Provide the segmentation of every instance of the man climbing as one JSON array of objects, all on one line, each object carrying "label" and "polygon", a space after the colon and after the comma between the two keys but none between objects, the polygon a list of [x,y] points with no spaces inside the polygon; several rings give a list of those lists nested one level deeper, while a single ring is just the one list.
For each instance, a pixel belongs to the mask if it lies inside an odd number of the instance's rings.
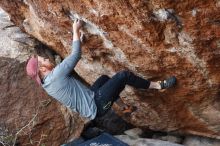
[{"label": "man climbing", "polygon": [[121,92],[125,87],[125,85],[129,85],[136,88],[147,89],[166,89],[172,87],[176,82],[176,77],[171,77],[163,81],[155,82],[149,81],[135,75],[131,72],[127,71],[121,71],[116,74],[111,78],[105,75],[103,75],[97,79],[90,89],[85,86],[79,81],[74,78],[71,74],[72,71],[80,59],[81,55],[80,36],[80,29],[82,26],[82,22],[78,20],[75,20],[73,26],[73,38],[72,51],[70,55],[64,59],[61,63],[56,66],[47,59],[40,56],[32,56],[28,61],[26,68],[27,74],[41,86],[42,86],[49,95],[56,99],[60,102],[74,111],[79,113],[82,116],[93,120],[96,116],[99,117],[103,116],[111,107],[114,102],[118,99]]}]

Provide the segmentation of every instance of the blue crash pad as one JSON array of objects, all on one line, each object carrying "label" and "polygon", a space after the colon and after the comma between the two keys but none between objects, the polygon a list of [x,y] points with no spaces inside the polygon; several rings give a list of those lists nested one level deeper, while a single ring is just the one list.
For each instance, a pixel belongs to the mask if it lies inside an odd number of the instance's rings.
[{"label": "blue crash pad", "polygon": [[118,139],[107,133],[103,133],[97,137],[94,138],[79,144],[78,142],[78,144],[74,143],[73,144],[72,142],[66,145],[70,146],[129,146],[129,145],[123,142]]},{"label": "blue crash pad", "polygon": [[107,133],[105,133],[101,134],[101,135],[97,137],[87,141],[81,144],[78,145],[80,146],[97,146],[101,145],[110,146],[129,146],[129,145],[123,142]]}]

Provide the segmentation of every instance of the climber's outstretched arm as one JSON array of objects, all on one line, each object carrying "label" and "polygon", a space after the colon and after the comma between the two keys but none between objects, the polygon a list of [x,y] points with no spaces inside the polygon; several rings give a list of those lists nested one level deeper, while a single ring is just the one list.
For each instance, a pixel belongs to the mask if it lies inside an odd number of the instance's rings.
[{"label": "climber's outstretched arm", "polygon": [[70,55],[66,57],[63,61],[54,68],[53,75],[55,77],[65,77],[69,75],[72,71],[80,59],[81,57],[81,52],[80,35],[80,29],[82,26],[82,21],[78,20],[75,20],[73,26],[73,35],[72,50]]}]

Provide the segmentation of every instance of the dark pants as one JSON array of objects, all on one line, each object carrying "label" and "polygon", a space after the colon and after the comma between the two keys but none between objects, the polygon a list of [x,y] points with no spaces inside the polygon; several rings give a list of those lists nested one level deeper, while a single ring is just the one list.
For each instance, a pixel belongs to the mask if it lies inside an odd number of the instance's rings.
[{"label": "dark pants", "polygon": [[122,92],[126,85],[129,85],[136,88],[145,89],[149,88],[150,84],[150,81],[144,79],[135,75],[131,72],[127,71],[121,71],[116,74],[111,78],[110,79],[107,75],[103,75],[97,79],[93,85],[91,87],[91,91],[92,89],[95,93],[95,100],[97,107],[97,117],[100,117],[104,115],[111,107],[114,102],[118,99],[121,92]]}]

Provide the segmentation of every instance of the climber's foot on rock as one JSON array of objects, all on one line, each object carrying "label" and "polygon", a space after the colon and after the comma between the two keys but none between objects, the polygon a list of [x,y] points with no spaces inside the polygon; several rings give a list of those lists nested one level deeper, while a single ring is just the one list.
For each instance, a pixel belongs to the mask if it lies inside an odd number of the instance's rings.
[{"label": "climber's foot on rock", "polygon": [[161,89],[166,89],[172,87],[176,84],[176,80],[177,80],[175,76],[173,76],[165,80],[161,81],[159,81],[160,85],[161,85]]}]

